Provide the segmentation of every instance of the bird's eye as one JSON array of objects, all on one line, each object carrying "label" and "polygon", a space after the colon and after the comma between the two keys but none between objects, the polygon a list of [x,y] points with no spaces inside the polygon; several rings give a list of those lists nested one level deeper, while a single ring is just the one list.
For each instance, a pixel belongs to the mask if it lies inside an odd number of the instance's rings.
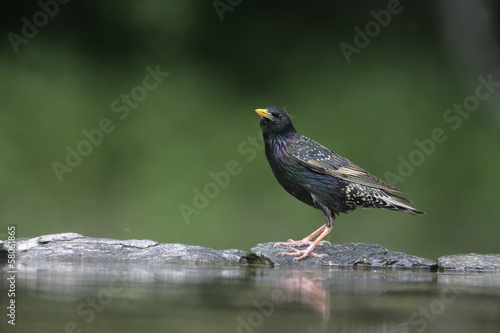
[{"label": "bird's eye", "polygon": [[282,115],[280,114],[273,114],[273,118],[274,117],[278,119],[282,119]]}]

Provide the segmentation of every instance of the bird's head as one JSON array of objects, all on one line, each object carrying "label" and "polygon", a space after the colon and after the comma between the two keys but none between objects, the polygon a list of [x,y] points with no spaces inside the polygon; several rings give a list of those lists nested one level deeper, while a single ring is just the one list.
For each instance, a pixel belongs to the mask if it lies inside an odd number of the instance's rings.
[{"label": "bird's head", "polygon": [[265,109],[255,109],[256,113],[260,115],[261,117],[260,125],[264,134],[284,135],[291,134],[296,132],[289,116],[286,111],[274,106],[272,106]]}]

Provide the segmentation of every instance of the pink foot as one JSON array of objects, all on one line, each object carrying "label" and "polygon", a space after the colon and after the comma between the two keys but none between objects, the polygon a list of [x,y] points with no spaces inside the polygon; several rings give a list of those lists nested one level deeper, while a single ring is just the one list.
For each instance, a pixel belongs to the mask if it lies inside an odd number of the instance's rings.
[{"label": "pink foot", "polygon": [[[309,246],[313,244],[313,241],[308,237],[305,238],[299,241],[295,241],[291,239],[290,239],[286,242],[279,242],[275,243],[274,247],[281,246],[296,247],[305,246]],[[322,246],[326,244],[330,245],[331,243],[327,241],[322,241],[318,243],[318,246]]]},{"label": "pink foot", "polygon": [[297,257],[292,260],[296,261],[299,261],[305,258],[309,255],[315,258],[322,259],[325,257],[329,257],[328,256],[327,254],[319,254],[312,252],[315,246],[311,245],[306,249],[304,250],[298,250],[292,247],[291,250],[294,252],[285,252],[279,253],[280,255],[285,256],[292,256]]}]

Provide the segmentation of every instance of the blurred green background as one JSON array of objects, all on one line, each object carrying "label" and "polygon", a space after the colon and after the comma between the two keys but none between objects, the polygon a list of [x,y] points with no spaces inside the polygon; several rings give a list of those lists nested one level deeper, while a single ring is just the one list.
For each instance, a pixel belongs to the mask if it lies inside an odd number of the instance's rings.
[{"label": "blurred green background", "polygon": [[[0,179],[2,238],[6,238],[7,225],[17,225],[18,238],[68,231],[96,237],[150,239],[162,242],[179,242],[212,247],[248,249],[256,243],[302,238],[324,223],[324,215],[288,195],[276,182],[261,149],[259,118],[253,109],[276,105],[292,113],[297,131],[316,140],[387,181],[387,172],[397,173],[402,159],[423,157],[411,173],[395,184],[408,192],[414,207],[428,212],[422,217],[382,210],[361,210],[339,217],[328,241],[378,243],[392,250],[433,258],[450,253],[500,252],[499,236],[500,88],[480,102],[458,125],[443,118],[448,109],[474,95],[480,75],[500,82],[497,29],[500,9],[496,2],[486,1],[365,1],[338,4],[333,2],[245,1],[101,1],[60,3],[45,0],[46,10],[38,2],[2,3],[2,43],[0,59],[1,112],[0,117]],[[57,177],[52,163],[66,164],[67,148],[88,152],[83,131],[95,129],[107,117],[115,130],[102,136],[77,166]],[[428,139],[435,128],[442,128],[447,138],[427,156],[420,153],[415,141]],[[169,73],[153,90],[142,89],[147,67]],[[209,172],[220,173],[230,162],[239,166],[224,187],[216,186]],[[133,93],[138,103],[130,108],[120,99]],[[341,42],[356,47],[348,60],[342,51]],[[210,198],[194,203],[196,191],[208,191]],[[130,113],[126,117],[111,106],[115,100]],[[355,36],[368,27],[370,36]],[[191,213],[184,217],[180,209],[189,207]],[[40,25],[34,32],[25,22]]]}]

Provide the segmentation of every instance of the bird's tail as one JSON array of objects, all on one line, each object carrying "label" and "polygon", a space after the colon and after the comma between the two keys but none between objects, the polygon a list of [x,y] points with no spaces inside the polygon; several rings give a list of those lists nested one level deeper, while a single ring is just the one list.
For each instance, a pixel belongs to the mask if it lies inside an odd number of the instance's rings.
[{"label": "bird's tail", "polygon": [[365,208],[379,208],[405,212],[417,216],[425,214],[424,212],[416,209],[408,205],[411,201],[398,195],[392,193],[388,190],[356,184],[350,184],[346,189],[346,196],[357,206]]},{"label": "bird's tail", "polygon": [[391,210],[393,210],[405,212],[416,216],[420,216],[425,214],[425,212],[416,209],[407,205],[407,203],[411,203],[411,201],[407,199],[397,195],[390,193],[386,192],[387,196],[385,196],[381,199],[387,203],[387,207],[382,207]]}]

